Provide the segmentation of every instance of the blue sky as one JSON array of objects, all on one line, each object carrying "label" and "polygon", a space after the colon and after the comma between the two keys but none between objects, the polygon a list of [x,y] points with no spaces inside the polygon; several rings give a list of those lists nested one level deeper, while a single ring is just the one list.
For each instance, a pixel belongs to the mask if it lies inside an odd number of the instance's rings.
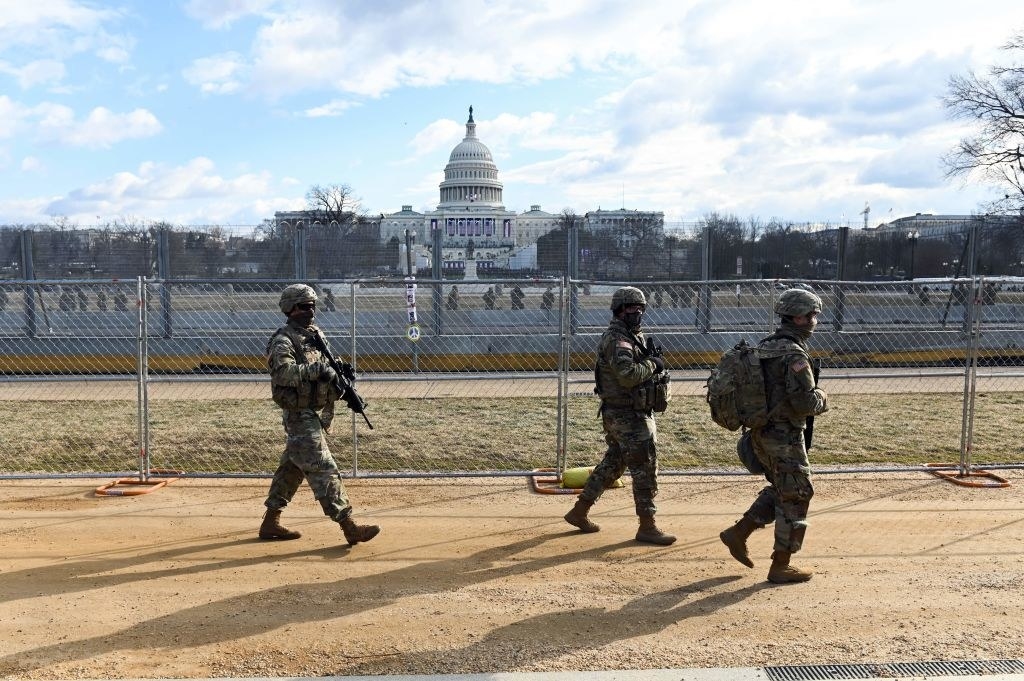
[{"label": "blue sky", "polygon": [[230,225],[254,224],[280,210],[301,208],[310,185],[349,184],[367,213],[434,209],[448,154],[464,135],[468,105],[473,105],[478,135],[495,156],[507,208],[522,211],[537,203],[552,213],[622,207],[664,211],[669,221],[695,220],[714,210],[749,217],[857,223],[867,201],[873,222],[918,212],[971,213],[991,192],[982,185],[944,179],[939,158],[970,130],[963,121],[951,121],[939,102],[950,76],[1012,58],[997,48],[1024,26],[1024,4],[1020,0],[930,1],[590,0],[529,1],[155,0],[0,0],[0,225],[68,220],[82,226],[121,220]]}]

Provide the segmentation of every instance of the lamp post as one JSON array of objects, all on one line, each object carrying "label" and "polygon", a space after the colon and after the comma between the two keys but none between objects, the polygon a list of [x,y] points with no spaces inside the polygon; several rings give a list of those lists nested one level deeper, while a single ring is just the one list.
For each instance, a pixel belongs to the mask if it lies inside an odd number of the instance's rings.
[{"label": "lamp post", "polygon": [[907,233],[907,238],[910,244],[910,256],[909,279],[914,280],[915,260],[915,254],[916,244],[921,234],[917,230],[913,230]]},{"label": "lamp post", "polygon": [[873,261],[868,261],[865,265],[865,273],[868,279],[871,279],[873,271],[873,267],[874,265]]}]

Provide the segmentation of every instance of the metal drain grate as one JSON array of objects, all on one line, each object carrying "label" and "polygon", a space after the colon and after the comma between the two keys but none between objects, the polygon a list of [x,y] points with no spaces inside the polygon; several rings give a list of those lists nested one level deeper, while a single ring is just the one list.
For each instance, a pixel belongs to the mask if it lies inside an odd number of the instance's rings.
[{"label": "metal drain grate", "polygon": [[998,660],[936,661],[899,663],[884,663],[809,665],[764,667],[770,681],[814,681],[834,679],[859,679],[980,675],[1024,673],[1024,660]]}]

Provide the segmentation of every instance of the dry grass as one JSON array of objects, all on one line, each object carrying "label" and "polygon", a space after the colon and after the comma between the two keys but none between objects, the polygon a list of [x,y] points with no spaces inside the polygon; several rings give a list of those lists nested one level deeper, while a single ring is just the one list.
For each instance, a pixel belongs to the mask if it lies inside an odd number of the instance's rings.
[{"label": "dry grass", "polygon": [[[358,420],[356,448],[352,447],[349,413],[342,408],[334,428],[331,445],[342,469],[352,469],[355,454],[360,471],[411,471],[418,472],[527,470],[554,465],[556,458],[556,403],[552,398],[479,398],[379,399],[372,402],[369,414],[377,429],[370,431]],[[815,467],[915,464],[958,461],[960,452],[962,396],[954,394],[920,394],[912,395],[845,395],[834,400],[831,412],[819,418],[811,457]],[[0,402],[0,436],[5,444],[0,473],[133,470],[138,464],[136,409],[131,401]],[[151,401],[151,465],[195,472],[266,472],[274,469],[283,441],[279,412],[269,400],[229,400],[209,401]],[[663,470],[735,467],[734,435],[712,423],[701,397],[674,399],[668,413],[659,417],[659,457]],[[1016,430],[1024,400],[1024,393],[981,393],[977,399],[973,455],[974,462],[1007,463],[1024,461],[1024,451]],[[605,449],[593,398],[573,398],[569,403],[567,465],[594,464]]]}]

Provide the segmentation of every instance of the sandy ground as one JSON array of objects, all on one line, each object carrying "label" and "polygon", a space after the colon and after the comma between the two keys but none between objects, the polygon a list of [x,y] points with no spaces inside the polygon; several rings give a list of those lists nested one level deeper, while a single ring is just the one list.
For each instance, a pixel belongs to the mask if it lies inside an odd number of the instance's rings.
[{"label": "sandy ground", "polygon": [[776,586],[766,582],[771,531],[755,532],[750,544],[758,566],[751,571],[730,559],[716,535],[739,515],[761,485],[750,478],[667,478],[661,482],[659,525],[680,537],[668,548],[637,544],[629,488],[610,490],[594,510],[602,532],[580,535],[560,520],[574,497],[533,494],[523,479],[347,481],[359,518],[384,528],[373,542],[348,548],[335,525],[323,518],[305,485],[284,517],[305,535],[295,542],[265,543],[255,539],[266,481],[181,480],[143,497],[97,497],[92,490],[103,481],[6,481],[0,484],[0,676],[13,679],[168,678],[761,666],[778,664],[1024,658],[1024,473],[1008,472],[1011,488],[975,489],[952,485],[924,473],[818,476],[810,532],[798,563],[817,572],[807,584]]}]

